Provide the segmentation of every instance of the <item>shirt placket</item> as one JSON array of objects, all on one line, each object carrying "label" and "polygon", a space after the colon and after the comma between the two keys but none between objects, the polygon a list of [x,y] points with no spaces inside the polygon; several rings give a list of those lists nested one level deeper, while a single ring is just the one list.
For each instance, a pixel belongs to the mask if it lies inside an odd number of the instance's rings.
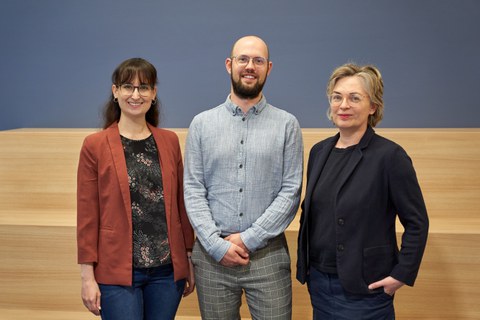
[{"label": "shirt placket", "polygon": [[247,138],[248,132],[249,114],[244,114],[240,111],[241,122],[240,127],[242,128],[238,131],[240,132],[238,144],[237,168],[238,198],[239,199],[238,204],[237,210],[238,214],[238,220],[239,230],[244,230],[246,226],[245,225],[245,219],[244,215],[246,214],[245,192],[247,187],[246,182],[246,168],[245,168],[247,152]]}]

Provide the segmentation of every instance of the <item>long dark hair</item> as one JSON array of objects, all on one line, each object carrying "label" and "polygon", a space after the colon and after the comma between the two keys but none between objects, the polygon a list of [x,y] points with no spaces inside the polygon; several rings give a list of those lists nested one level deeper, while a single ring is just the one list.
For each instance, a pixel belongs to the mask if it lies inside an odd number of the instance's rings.
[{"label": "long dark hair", "polygon": [[[119,86],[125,83],[131,82],[138,76],[141,83],[151,85],[153,88],[157,83],[157,72],[154,66],[149,62],[141,58],[131,58],[121,63],[114,71],[112,75],[112,84]],[[111,93],[110,98],[103,107],[103,129],[105,129],[115,122],[118,122],[120,118],[121,112],[118,102],[114,101],[113,93]],[[152,104],[149,110],[146,114],[146,121],[153,126],[158,126],[159,122],[159,107],[160,103],[157,95],[154,99],[155,103]]]}]

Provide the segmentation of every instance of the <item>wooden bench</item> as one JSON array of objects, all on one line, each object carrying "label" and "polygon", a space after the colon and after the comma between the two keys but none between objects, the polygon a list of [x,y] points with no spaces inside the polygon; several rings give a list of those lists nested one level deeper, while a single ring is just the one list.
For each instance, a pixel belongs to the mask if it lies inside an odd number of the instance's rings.
[{"label": "wooden bench", "polygon": [[[99,319],[88,313],[81,303],[79,268],[76,262],[76,196],[76,173],[79,151],[84,137],[95,129],[19,129],[0,132],[0,319],[30,320],[35,319]],[[397,142],[405,148],[413,160],[425,198],[431,222],[428,244],[415,288],[404,287],[396,296],[395,303],[398,319],[480,319],[480,225],[480,129],[377,129],[378,133]],[[306,288],[293,280],[293,319],[311,319],[311,306]],[[303,129],[306,165],[309,151],[313,144],[335,133],[335,129]],[[194,294],[182,301],[177,318],[187,320],[200,319],[196,295]],[[295,272],[298,215],[286,232],[292,258],[292,278]],[[173,129],[179,136],[183,148],[187,129]],[[250,317],[245,303],[242,307],[242,317]]]}]

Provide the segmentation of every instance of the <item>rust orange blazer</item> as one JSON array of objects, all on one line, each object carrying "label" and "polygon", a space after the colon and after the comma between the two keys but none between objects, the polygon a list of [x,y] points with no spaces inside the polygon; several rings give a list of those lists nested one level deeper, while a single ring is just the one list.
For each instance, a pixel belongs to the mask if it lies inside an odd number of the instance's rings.
[{"label": "rust orange blazer", "polygon": [[[133,249],[131,207],[130,193],[125,158],[117,123],[113,123],[109,128],[90,135],[85,138],[80,155],[77,178],[77,231],[78,263],[93,263],[96,281],[103,284],[132,285],[132,255]],[[185,211],[183,196],[183,163],[178,138],[175,133],[148,125],[157,145],[162,173],[167,227],[175,280],[186,278],[189,272],[187,253],[193,246],[194,234]]]}]

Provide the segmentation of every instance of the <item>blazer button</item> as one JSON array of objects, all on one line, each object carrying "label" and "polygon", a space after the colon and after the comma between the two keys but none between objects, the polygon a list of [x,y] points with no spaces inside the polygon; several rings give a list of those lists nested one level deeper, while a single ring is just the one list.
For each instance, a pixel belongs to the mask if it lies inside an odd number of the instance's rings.
[{"label": "blazer button", "polygon": [[344,251],[344,247],[343,244],[338,244],[337,246],[337,250],[340,251]]},{"label": "blazer button", "polygon": [[339,218],[337,221],[338,225],[342,226],[346,223],[345,222],[343,218]]}]

